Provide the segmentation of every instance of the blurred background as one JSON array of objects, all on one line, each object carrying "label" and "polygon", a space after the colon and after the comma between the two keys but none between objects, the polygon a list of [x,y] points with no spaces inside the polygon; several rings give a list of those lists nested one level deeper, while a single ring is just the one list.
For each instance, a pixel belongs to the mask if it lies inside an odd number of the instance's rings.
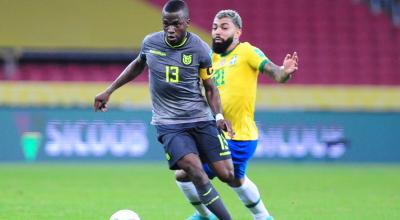
[{"label": "blurred background", "polygon": [[[299,52],[300,68],[296,75],[288,84],[278,85],[260,74],[259,81],[256,120],[260,130],[260,144],[255,156],[258,160],[275,161],[379,162],[400,162],[400,3],[396,0],[292,0],[204,1],[188,1],[192,23],[190,29],[209,43],[212,20],[217,11],[228,8],[236,10],[241,14],[244,24],[242,41],[247,41],[263,50],[267,56],[277,64],[281,64],[286,53]],[[0,0],[0,161],[19,161],[130,160],[163,160],[162,148],[156,140],[154,128],[149,124],[151,113],[147,70],[133,82],[117,91],[109,104],[109,112],[102,114],[92,112],[93,97],[108,85],[138,53],[142,40],[148,33],[161,30],[161,8],[165,0],[120,0],[114,1],[92,0],[34,0]]]},{"label": "blurred background", "polygon": [[[92,108],[94,96],[107,87],[138,54],[142,40],[149,33],[161,30],[161,10],[164,0],[0,0],[0,219],[45,219],[70,220],[107,219],[116,210],[126,208],[136,211],[144,219],[184,219],[194,211],[175,186],[173,172],[168,172],[162,147],[157,141],[154,127],[150,125],[151,109],[147,70],[133,82],[126,85],[113,94],[106,113],[95,113]],[[312,220],[365,219],[400,219],[399,169],[400,153],[400,5],[398,0],[188,0],[192,22],[189,30],[199,35],[207,42],[211,42],[210,31],[214,15],[221,9],[235,9],[241,14],[244,26],[242,39],[258,47],[275,63],[281,65],[285,54],[297,51],[300,59],[299,70],[293,79],[286,84],[280,85],[260,74],[256,107],[256,119],[259,130],[259,145],[247,174],[257,184],[264,202],[276,219]],[[250,214],[230,188],[217,181],[213,181],[235,219],[251,219]]]}]

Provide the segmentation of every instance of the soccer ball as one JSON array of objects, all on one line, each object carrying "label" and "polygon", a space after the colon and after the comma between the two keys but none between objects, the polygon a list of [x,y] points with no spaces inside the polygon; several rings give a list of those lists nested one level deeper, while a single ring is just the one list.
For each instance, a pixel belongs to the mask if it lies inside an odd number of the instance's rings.
[{"label": "soccer ball", "polygon": [[140,218],[138,214],[130,210],[120,210],[116,212],[110,217],[110,220],[140,220]]}]

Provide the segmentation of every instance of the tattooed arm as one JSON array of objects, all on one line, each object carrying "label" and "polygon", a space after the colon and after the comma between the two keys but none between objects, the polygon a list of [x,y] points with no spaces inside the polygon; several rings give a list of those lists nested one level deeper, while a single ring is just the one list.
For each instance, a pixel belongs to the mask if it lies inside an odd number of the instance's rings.
[{"label": "tattooed arm", "polygon": [[293,55],[289,54],[287,54],[283,62],[283,66],[278,66],[272,62],[270,61],[265,64],[264,68],[263,73],[268,75],[269,76],[277,82],[281,83],[285,83],[288,79],[290,79],[295,72],[298,68],[298,57],[296,52],[294,52]]}]

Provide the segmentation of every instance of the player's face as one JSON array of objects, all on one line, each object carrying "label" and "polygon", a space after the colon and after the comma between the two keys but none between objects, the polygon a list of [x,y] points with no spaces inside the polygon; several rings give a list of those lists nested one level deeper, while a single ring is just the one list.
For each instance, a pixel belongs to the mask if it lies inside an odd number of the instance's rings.
[{"label": "player's face", "polygon": [[172,13],[164,12],[162,17],[163,25],[163,29],[167,40],[169,44],[173,45],[177,45],[181,43],[184,38],[185,37],[187,28],[189,24],[189,19],[187,19],[183,16],[183,12],[181,11],[180,11]]},{"label": "player's face", "polygon": [[240,29],[235,26],[230,18],[222,18],[220,19],[216,18],[213,23],[212,30],[212,38],[213,42],[212,43],[213,51],[216,53],[225,53],[231,45],[234,40],[238,41],[240,34]]}]

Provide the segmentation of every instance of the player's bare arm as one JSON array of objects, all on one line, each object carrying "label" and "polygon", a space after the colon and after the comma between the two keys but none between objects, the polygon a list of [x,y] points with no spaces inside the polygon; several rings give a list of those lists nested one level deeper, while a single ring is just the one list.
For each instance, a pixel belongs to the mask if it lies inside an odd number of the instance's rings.
[{"label": "player's bare arm", "polygon": [[129,64],[118,77],[118,78],[114,80],[108,88],[104,91],[100,93],[95,96],[94,105],[94,110],[96,111],[100,110],[104,113],[107,109],[107,105],[106,105],[111,95],[115,90],[134,79],[143,72],[143,71],[146,66],[146,62],[138,56],[138,57]]},{"label": "player's bare arm", "polygon": [[284,59],[283,64],[282,66],[278,66],[272,62],[270,61],[265,64],[263,73],[267,74],[269,76],[277,82],[282,83],[284,83],[288,81],[298,69],[298,56],[296,52],[295,51],[292,55],[288,53]]},{"label": "player's bare arm", "polygon": [[[210,79],[205,79],[204,78],[203,83],[205,90],[205,94],[208,102],[211,108],[211,109],[215,115],[220,114],[222,114],[222,109],[220,99],[219,92],[216,86],[213,78],[208,78]],[[223,119],[222,117],[219,121],[217,117],[217,126],[221,129],[227,132],[229,136],[234,137],[234,132],[232,128],[231,123],[227,120]]]}]

